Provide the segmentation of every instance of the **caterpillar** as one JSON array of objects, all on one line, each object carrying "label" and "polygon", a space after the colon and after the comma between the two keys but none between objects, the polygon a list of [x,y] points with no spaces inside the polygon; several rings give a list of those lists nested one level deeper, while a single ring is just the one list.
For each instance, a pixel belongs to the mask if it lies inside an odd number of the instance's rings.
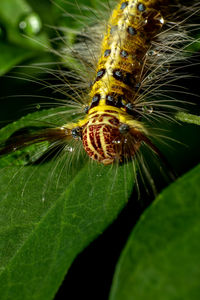
[{"label": "caterpillar", "polygon": [[[0,149],[0,155],[4,155],[31,145],[47,141],[53,144],[69,145],[70,143],[77,142],[78,147],[82,147],[89,157],[105,165],[116,163],[122,163],[135,158],[142,144],[146,144],[168,166],[166,159],[151,140],[151,132],[143,119],[160,118],[172,119],[170,112],[177,108],[172,102],[176,100],[165,94],[166,99],[158,100],[147,100],[152,90],[160,91],[155,85],[162,86],[163,79],[173,83],[178,66],[168,74],[168,65],[173,66],[173,63],[182,62],[187,59],[185,47],[196,41],[186,33],[185,25],[191,16],[191,12],[187,13],[188,7],[179,7],[178,2],[165,0],[147,0],[141,1],[135,0],[133,1],[119,1],[110,16],[98,53],[98,61],[92,68],[96,70],[92,75],[89,91],[82,96],[72,97],[71,105],[77,106],[86,114],[76,122],[69,122],[58,127],[43,129],[31,134],[11,137]],[[72,51],[73,57],[83,57],[82,50],[75,46]],[[91,49],[81,61],[86,67],[91,64],[84,61],[90,57]],[[179,21],[180,16],[184,16],[183,20],[176,23],[171,22],[174,17]],[[94,37],[90,45],[100,37]],[[65,83],[69,88],[73,89],[72,85]],[[157,108],[164,108],[165,110],[156,111]],[[164,46],[161,45],[166,38]],[[192,15],[198,13],[198,10]]]}]

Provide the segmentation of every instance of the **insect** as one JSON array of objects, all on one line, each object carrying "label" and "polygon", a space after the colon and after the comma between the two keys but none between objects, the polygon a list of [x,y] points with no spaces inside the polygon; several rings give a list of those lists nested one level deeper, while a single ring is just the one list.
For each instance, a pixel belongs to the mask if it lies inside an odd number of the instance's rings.
[{"label": "insect", "polygon": [[[150,148],[167,164],[165,159],[161,152],[154,144],[151,139],[151,132],[147,127],[143,119],[148,119],[151,112],[154,117],[161,115],[167,118],[168,111],[164,114],[161,110],[154,113],[154,108],[158,107],[173,110],[169,99],[161,100],[146,100],[144,91],[146,86],[147,96],[150,92],[148,85],[155,89],[151,82],[158,83],[164,80],[171,80],[167,73],[169,63],[183,59],[185,55],[179,55],[183,51],[188,37],[184,30],[178,39],[174,43],[174,38],[182,25],[171,24],[170,15],[174,18],[175,11],[174,6],[175,2],[171,5],[171,1],[163,0],[134,0],[130,1],[119,1],[111,15],[101,43],[101,48],[89,92],[85,97],[84,102],[85,115],[76,122],[68,122],[59,127],[43,129],[29,135],[11,137],[8,143],[2,146],[0,150],[0,156],[36,143],[45,142],[67,144],[73,140],[81,142],[83,148],[89,157],[105,165],[120,163],[134,158],[143,143]],[[181,44],[181,48],[177,56],[176,50]],[[161,46],[166,36],[167,41]]]}]

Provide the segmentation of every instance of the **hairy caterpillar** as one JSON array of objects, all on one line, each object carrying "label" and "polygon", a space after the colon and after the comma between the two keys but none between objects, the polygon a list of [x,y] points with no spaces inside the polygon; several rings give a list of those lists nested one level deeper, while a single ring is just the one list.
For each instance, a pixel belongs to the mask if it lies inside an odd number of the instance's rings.
[{"label": "hairy caterpillar", "polygon": [[[171,1],[120,1],[115,8],[109,20],[105,34],[101,44],[101,49],[96,68],[96,73],[93,77],[89,95],[85,95],[83,101],[89,104],[85,107],[86,115],[77,122],[73,123],[67,123],[60,127],[49,129],[27,136],[16,138],[0,150],[0,154],[2,155],[34,143],[39,143],[43,141],[55,142],[67,144],[73,139],[82,140],[83,147],[90,157],[106,165],[115,162],[122,162],[128,159],[135,157],[135,153],[139,150],[142,142],[146,143],[155,152],[161,157],[160,151],[154,146],[149,137],[149,133],[145,125],[141,120],[141,116],[145,116],[145,108],[148,107],[148,101],[141,97],[141,89],[147,85],[150,77],[154,77],[153,81],[157,83],[159,75],[162,78],[161,72],[165,64],[181,59],[175,53],[177,46],[181,43],[184,51],[184,42],[188,41],[188,36],[183,32],[180,40],[173,41],[168,37],[177,30],[177,25],[173,25],[166,30],[167,39],[169,39],[166,50],[161,48],[160,44],[156,45],[163,26],[165,22],[171,23],[167,20],[174,11]],[[158,101],[152,102],[150,110],[159,105]],[[158,52],[153,60],[149,59],[148,55]],[[160,100],[160,106],[167,107],[167,100],[163,100],[163,104]],[[168,77],[164,74],[164,78]]]},{"label": "hairy caterpillar", "polygon": [[[141,144],[145,145],[149,148],[158,156],[168,169],[168,173],[173,180],[175,177],[166,159],[154,142],[154,138],[159,138],[159,134],[154,133],[153,120],[165,119],[170,122],[174,120],[173,114],[184,102],[171,96],[171,87],[178,77],[187,77],[178,71],[183,68],[184,62],[187,62],[191,51],[185,50],[195,43],[196,39],[187,33],[187,25],[191,32],[199,26],[189,21],[198,14],[198,3],[189,8],[186,4],[180,4],[176,1],[158,0],[160,1],[120,1],[116,6],[114,2],[114,8],[106,25],[106,29],[98,24],[98,31],[90,29],[92,33],[83,32],[84,41],[76,44],[71,48],[67,49],[67,54],[80,61],[81,67],[74,65],[74,71],[68,73],[75,82],[74,84],[64,80],[64,86],[67,95],[71,100],[66,100],[66,105],[71,108],[68,112],[77,115],[75,122],[67,122],[60,126],[53,126],[27,134],[11,136],[0,148],[0,156],[11,153],[31,145],[46,142],[50,143],[50,149],[58,147],[67,150],[68,164],[75,153],[85,152],[91,159],[106,165],[122,163],[132,160],[134,166],[137,159],[146,176],[150,180],[153,190],[155,189],[151,175],[140,154]],[[181,85],[177,91],[182,94]],[[63,75],[61,70],[56,76]],[[167,87],[164,93],[162,87]],[[88,88],[88,77],[90,83]]]},{"label": "hairy caterpillar", "polygon": [[[66,50],[67,53],[80,60],[81,67],[74,66],[74,72],[69,72],[69,76],[76,82],[72,83],[64,80],[64,87],[67,91],[67,95],[71,100],[66,100],[66,105],[71,108],[68,112],[76,115],[75,122],[67,122],[60,126],[53,126],[26,134],[21,135],[20,132],[10,138],[1,146],[0,151],[1,156],[11,153],[31,145],[50,141],[50,148],[58,146],[69,150],[67,156],[74,156],[74,153],[83,151],[92,159],[106,165],[126,162],[130,160],[134,163],[139,158],[141,145],[145,144],[168,166],[166,159],[152,140],[157,136],[154,135],[153,120],[165,119],[169,121],[174,120],[173,114],[184,102],[171,96],[170,90],[177,78],[185,77],[179,70],[183,69],[184,63],[189,64],[188,59],[190,52],[187,48],[196,42],[195,38],[188,34],[187,25],[191,31],[199,28],[189,20],[198,15],[199,7],[197,3],[192,6],[181,4],[177,1],[157,0],[153,1],[120,1],[116,6],[114,2],[114,9],[106,25],[106,29],[98,24],[98,30],[90,28],[91,34],[86,31],[81,34],[87,39]],[[149,171],[144,167],[147,177],[151,176]],[[167,87],[163,92],[163,87],[170,85],[169,92]],[[178,90],[182,96],[182,87],[180,86]],[[62,72],[55,75],[61,76]]]}]

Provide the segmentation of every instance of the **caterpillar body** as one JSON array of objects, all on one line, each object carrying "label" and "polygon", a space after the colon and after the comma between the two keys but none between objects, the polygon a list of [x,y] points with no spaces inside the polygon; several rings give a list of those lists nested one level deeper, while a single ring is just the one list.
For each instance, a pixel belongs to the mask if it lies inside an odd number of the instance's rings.
[{"label": "caterpillar body", "polygon": [[145,55],[150,43],[147,37],[146,28],[150,26],[149,31],[150,38],[156,34],[162,25],[163,19],[160,14],[154,7],[156,1],[150,1],[146,4],[136,1],[125,2],[121,1],[114,11],[109,21],[108,28],[103,41],[101,55],[97,67],[97,74],[92,86],[90,94],[90,101],[88,111],[88,116],[78,124],[78,129],[82,131],[83,146],[90,157],[103,163],[108,164],[112,163],[116,160],[120,161],[129,156],[133,156],[138,149],[145,131],[141,123],[131,115],[134,114],[134,100],[141,78],[141,73]]},{"label": "caterpillar body", "polygon": [[[4,155],[35,143],[45,142],[67,144],[74,140],[78,140],[82,142],[82,147],[90,158],[106,165],[116,162],[122,162],[134,158],[143,142],[148,146],[165,162],[165,159],[160,151],[153,143],[149,137],[151,133],[141,119],[146,116],[144,112],[146,106],[150,103],[153,108],[159,106],[175,109],[166,103],[170,100],[157,102],[159,101],[148,101],[142,96],[141,89],[147,86],[147,92],[150,93],[148,85],[152,84],[152,78],[157,83],[160,76],[161,80],[167,78],[162,73],[162,69],[164,65],[174,61],[182,60],[185,56],[181,54],[185,47],[185,42],[189,43],[193,42],[183,30],[180,37],[174,43],[174,37],[180,26],[184,28],[184,23],[179,25],[170,24],[170,13],[173,18],[175,2],[177,1],[173,1],[173,6],[168,0],[132,0],[128,1],[120,1],[114,9],[108,22],[101,45],[100,53],[93,77],[89,92],[82,101],[88,105],[84,105],[85,113],[84,117],[73,123],[70,122],[58,127],[45,129],[30,135],[18,136],[10,139],[10,142],[0,148],[0,155]],[[165,39],[165,33],[167,41],[165,50],[159,43],[159,39]],[[171,25],[164,31],[163,36],[159,37],[163,27],[167,22]],[[152,62],[149,58],[151,52],[156,53],[156,57]],[[179,53],[175,50],[181,45]],[[163,116],[168,118],[167,114]]]}]

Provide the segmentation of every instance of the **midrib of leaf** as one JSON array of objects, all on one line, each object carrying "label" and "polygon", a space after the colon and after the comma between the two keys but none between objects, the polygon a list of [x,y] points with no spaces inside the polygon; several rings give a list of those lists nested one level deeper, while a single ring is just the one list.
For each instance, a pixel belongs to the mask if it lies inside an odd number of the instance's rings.
[{"label": "midrib of leaf", "polygon": [[183,112],[180,112],[175,115],[175,116],[177,120],[188,123],[198,125],[200,125],[200,116],[195,115]]}]

